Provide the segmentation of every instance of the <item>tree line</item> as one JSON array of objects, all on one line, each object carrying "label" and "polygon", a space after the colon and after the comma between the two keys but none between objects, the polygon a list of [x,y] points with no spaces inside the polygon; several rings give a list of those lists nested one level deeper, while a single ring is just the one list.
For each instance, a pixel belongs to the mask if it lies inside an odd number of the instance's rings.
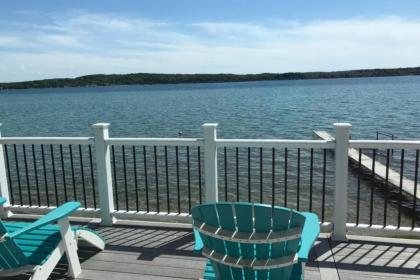
[{"label": "tree line", "polygon": [[60,78],[39,80],[7,83],[0,83],[0,89],[17,89],[40,88],[84,87],[123,85],[141,85],[164,84],[197,83],[212,83],[235,82],[258,81],[291,80],[316,79],[348,78],[369,77],[403,76],[408,75],[420,75],[420,67],[412,67],[411,68],[371,69],[327,72],[300,72],[278,73],[244,74],[168,74],[146,73],[120,74],[98,74],[82,76],[75,78]]}]

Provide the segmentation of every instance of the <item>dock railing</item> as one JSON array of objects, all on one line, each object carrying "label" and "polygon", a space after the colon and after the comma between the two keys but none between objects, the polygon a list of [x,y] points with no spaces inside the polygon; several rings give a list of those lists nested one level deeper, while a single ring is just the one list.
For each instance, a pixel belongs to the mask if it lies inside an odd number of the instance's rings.
[{"label": "dock railing", "polygon": [[[217,124],[204,124],[202,138],[119,138],[109,137],[109,124],[99,123],[92,126],[94,137],[4,137],[0,136],[0,194],[9,201],[1,210],[4,216],[16,213],[44,213],[68,200],[78,200],[82,202],[81,213],[86,216],[98,216],[104,225],[112,225],[116,219],[141,219],[183,222],[190,221],[190,208],[199,203],[228,200],[233,200],[265,203],[316,212],[320,217],[324,231],[331,231],[334,239],[345,240],[348,229],[367,232],[415,235],[420,235],[417,217],[417,182],[420,141],[408,140],[349,140],[350,123],[334,123],[335,138],[324,140],[254,139],[222,139],[217,137]],[[389,197],[392,174],[388,156],[385,166],[385,182],[380,181],[374,167],[381,164],[375,160],[375,150],[402,150],[399,188],[395,191],[399,196],[391,201]],[[405,188],[403,172],[410,164],[412,189]],[[354,163],[355,168],[349,168],[349,157],[353,148],[359,152],[359,160]],[[373,152],[373,171],[365,165],[368,150]],[[416,153],[404,167],[404,150],[411,150]],[[356,208],[356,221],[349,217],[349,203]],[[382,217],[376,210],[374,197],[381,200]],[[397,215],[397,222],[392,225],[386,218],[390,215]],[[348,178],[356,173],[356,187]],[[367,186],[371,190],[365,197],[362,192]],[[371,171],[373,185],[364,176],[368,176]],[[406,219],[410,220],[410,226],[403,226]],[[361,204],[369,194],[366,205]],[[363,218],[369,219],[368,223],[362,223]],[[376,194],[381,189],[385,194]],[[376,183],[386,187],[376,187]],[[407,200],[412,203],[407,207]]]}]

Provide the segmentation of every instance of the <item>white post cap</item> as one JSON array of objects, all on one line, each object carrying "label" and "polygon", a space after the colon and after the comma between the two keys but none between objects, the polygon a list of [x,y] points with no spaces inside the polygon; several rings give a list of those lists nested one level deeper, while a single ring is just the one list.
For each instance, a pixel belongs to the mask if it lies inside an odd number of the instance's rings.
[{"label": "white post cap", "polygon": [[98,128],[102,128],[102,127],[104,128],[109,127],[110,123],[96,123],[90,126],[93,126],[91,127]]},{"label": "white post cap", "polygon": [[334,127],[348,127],[348,128],[353,126],[349,123],[334,123],[334,125],[333,123]]},{"label": "white post cap", "polygon": [[217,127],[218,125],[218,123],[206,123],[201,126],[203,127]]}]

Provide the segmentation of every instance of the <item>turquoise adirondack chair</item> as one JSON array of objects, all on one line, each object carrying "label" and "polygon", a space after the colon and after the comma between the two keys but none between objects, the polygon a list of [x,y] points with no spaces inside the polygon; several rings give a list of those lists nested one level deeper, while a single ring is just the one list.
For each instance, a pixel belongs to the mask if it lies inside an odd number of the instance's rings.
[{"label": "turquoise adirondack chair", "polygon": [[195,241],[195,250],[200,252],[208,258],[204,275],[204,279],[258,279],[285,280],[289,279],[298,280],[304,279],[304,266],[308,259],[309,252],[317,238],[320,231],[318,217],[312,213],[304,213],[281,207],[273,207],[269,205],[248,203],[233,203],[226,202],[203,204],[191,209]]},{"label": "turquoise adirondack chair", "polygon": [[[47,214],[33,223],[0,221],[0,277],[5,277],[17,275],[25,273],[32,273],[30,280],[46,280],[54,269],[65,253],[69,267],[69,276],[75,278],[80,274],[81,270],[80,264],[77,253],[77,243],[79,238],[84,240],[91,245],[101,250],[105,248],[105,241],[95,232],[83,227],[70,227],[68,216],[80,207],[80,202],[68,202]],[[0,206],[5,203],[6,199],[0,197]],[[56,221],[58,225],[54,224]]]}]

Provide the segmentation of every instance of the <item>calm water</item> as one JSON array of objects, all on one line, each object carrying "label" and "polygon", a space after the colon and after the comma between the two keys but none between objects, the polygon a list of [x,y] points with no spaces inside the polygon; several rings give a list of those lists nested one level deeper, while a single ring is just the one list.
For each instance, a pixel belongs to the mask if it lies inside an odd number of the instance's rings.
[{"label": "calm water", "polygon": [[331,80],[283,81],[212,84],[135,86],[64,89],[36,89],[12,91],[0,91],[0,120],[3,124],[2,133],[6,136],[79,136],[92,135],[89,125],[96,122],[111,122],[110,132],[114,136],[152,137],[157,136],[168,137],[177,136],[180,131],[186,136],[201,136],[201,124],[208,122],[219,122],[219,134],[224,137],[267,138],[311,138],[313,129],[331,129],[332,123],[344,121],[353,123],[352,134],[354,138],[374,138],[377,129],[392,133],[401,138],[420,138],[420,77],[392,77],[386,78],[335,79]]},{"label": "calm water", "polygon": [[[312,129],[332,130],[333,122],[350,122],[353,126],[351,130],[352,138],[375,139],[377,130],[394,134],[400,139],[420,139],[420,77],[392,77],[388,78],[375,78],[258,82],[213,84],[133,86],[63,89],[42,89],[10,91],[0,91],[0,116],[2,136],[92,136],[90,125],[96,122],[111,122],[110,135],[117,137],[178,137],[179,133],[184,137],[202,137],[201,125],[206,122],[219,122],[219,137],[234,138],[273,138],[312,139]],[[248,186],[247,159],[247,149],[239,149],[239,186],[242,200],[246,200],[250,185],[252,200],[258,201],[260,193],[260,170],[258,149],[251,150],[251,184]],[[163,149],[157,149],[160,192],[156,197],[153,149],[147,153],[151,208],[155,207],[158,195],[165,206],[165,170],[163,164]],[[57,184],[61,197],[66,189],[71,199],[73,192],[81,197],[81,184],[86,184],[89,190],[91,181],[80,182],[77,148],[75,148],[75,176],[68,170],[64,175],[57,163]],[[321,214],[322,184],[322,151],[315,151],[313,187],[314,210]],[[288,156],[287,193],[290,206],[296,207],[297,181],[296,151],[290,150]],[[308,209],[310,181],[309,176],[309,151],[302,151],[302,166],[300,183],[301,209]],[[276,151],[276,203],[283,204],[285,191],[284,151]],[[271,151],[265,150],[262,176],[264,202],[271,202],[272,170]],[[332,214],[333,174],[333,156],[328,152],[327,157],[325,217],[328,221]],[[372,184],[367,177],[361,179],[361,222],[368,222]],[[180,188],[183,212],[187,209],[187,186],[186,151],[180,148]],[[118,193],[122,210],[126,204],[120,147],[116,148]],[[197,176],[197,150],[191,150],[191,185],[193,204],[197,202],[199,180]],[[381,223],[383,215],[383,189],[375,184],[373,212],[375,223]],[[169,191],[172,197],[176,197],[177,193],[174,149],[169,149]],[[352,171],[349,182],[350,221],[355,219],[355,200],[357,193],[357,175]],[[129,149],[127,162],[129,205],[132,209],[135,205],[131,155]],[[34,189],[36,177],[30,171],[40,167],[42,163],[38,155],[36,168],[29,160],[29,177],[22,176],[22,185],[24,197],[26,187]],[[236,199],[236,172],[233,165],[227,172],[228,186],[228,199]],[[142,181],[145,175],[141,161],[142,156],[140,147],[138,157],[140,204],[143,210],[145,201],[144,195],[145,187]],[[399,199],[390,193],[389,223],[395,224],[398,209],[394,204]],[[410,178],[413,173],[413,153],[406,151],[405,174]],[[403,225],[411,225],[410,201],[405,201],[402,215]],[[221,197],[224,197],[224,175],[222,150],[219,156]],[[236,162],[235,150],[228,149],[227,162],[232,165]],[[397,167],[399,163],[399,152],[391,160],[391,165]],[[62,170],[68,169],[68,151],[64,150],[65,166]],[[54,174],[46,174],[51,187]],[[17,183],[14,179],[13,188],[17,197]],[[177,204],[176,198],[171,204],[172,210]],[[61,162],[55,149],[56,163]],[[51,156],[46,149],[47,162]],[[45,191],[40,178],[41,192]],[[18,156],[22,157],[22,151],[18,149]]]}]

